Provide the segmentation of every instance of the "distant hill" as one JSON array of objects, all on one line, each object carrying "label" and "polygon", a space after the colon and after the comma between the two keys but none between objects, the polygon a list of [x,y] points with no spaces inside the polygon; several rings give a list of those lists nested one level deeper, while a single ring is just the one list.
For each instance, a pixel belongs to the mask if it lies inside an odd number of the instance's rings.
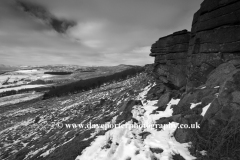
[{"label": "distant hill", "polygon": [[16,67],[15,67],[7,65],[0,64],[0,74],[10,71],[16,70],[18,68]]}]

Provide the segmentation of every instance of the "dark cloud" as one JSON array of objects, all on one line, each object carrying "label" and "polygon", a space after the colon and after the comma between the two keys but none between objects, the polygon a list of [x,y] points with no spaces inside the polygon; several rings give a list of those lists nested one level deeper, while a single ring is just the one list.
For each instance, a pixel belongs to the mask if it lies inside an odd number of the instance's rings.
[{"label": "dark cloud", "polygon": [[48,25],[49,25],[55,30],[60,33],[66,33],[67,29],[72,27],[76,25],[76,22],[72,20],[59,19],[57,18],[53,15],[43,6],[32,2],[24,1],[17,1],[17,5],[25,12],[43,21]]},{"label": "dark cloud", "polygon": [[[23,0],[19,1],[13,0],[0,0],[0,63],[6,64],[29,65],[54,64],[100,65],[135,64],[141,65],[153,62],[153,58],[149,57],[150,48],[151,44],[161,37],[172,33],[179,30],[186,29],[190,30],[193,15],[200,6],[201,0],[104,0]],[[21,6],[21,9],[15,6]]]}]

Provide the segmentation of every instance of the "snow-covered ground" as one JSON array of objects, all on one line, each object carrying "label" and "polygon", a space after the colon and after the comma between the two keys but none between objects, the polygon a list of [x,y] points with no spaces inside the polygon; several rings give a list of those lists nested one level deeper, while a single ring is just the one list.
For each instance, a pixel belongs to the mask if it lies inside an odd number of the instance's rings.
[{"label": "snow-covered ground", "polygon": [[39,71],[35,69],[31,69],[33,70],[19,70],[15,72],[21,73],[25,73],[29,74],[30,73],[35,73]]},{"label": "snow-covered ground", "polygon": [[[162,117],[170,117],[172,113],[171,105],[178,104],[179,99],[176,100],[172,99],[169,103],[165,111],[160,111],[156,114],[151,114],[157,107],[153,105],[158,101],[146,101],[145,96],[152,86],[150,85],[145,88],[143,92],[139,94],[138,99],[142,101],[143,106],[135,106],[133,110],[132,109],[133,118],[137,119],[141,127],[139,128],[135,127],[135,128],[128,126],[134,124],[132,120],[128,122],[121,127],[117,127],[110,130],[103,135],[96,138],[94,142],[82,152],[82,154],[77,157],[76,160],[150,160],[154,159],[167,160],[171,160],[173,154],[180,154],[183,158],[187,160],[191,160],[195,159],[188,150],[188,147],[190,147],[190,143],[184,143],[182,144],[176,141],[173,135],[178,125],[175,121],[165,128],[158,130],[150,126],[154,125],[154,121]],[[148,136],[144,138],[140,135],[146,132]],[[151,150],[159,150],[162,152],[154,152]]]},{"label": "snow-covered ground", "polygon": [[35,81],[41,79],[43,80],[48,79],[52,77],[55,77],[55,75],[45,74],[43,73],[46,71],[42,70],[38,70],[34,69],[32,70],[21,70],[10,72],[8,72],[4,74],[0,75],[0,88],[5,88],[14,87],[27,84],[33,81]]},{"label": "snow-covered ground", "polygon": [[41,97],[44,94],[42,93],[38,93],[32,92],[34,93],[28,93],[20,94],[9,96],[4,97],[0,98],[0,107],[5,105],[16,104],[22,102],[27,101]]},{"label": "snow-covered ground", "polygon": [[6,81],[7,80],[9,80],[7,81],[11,83],[18,80],[25,79],[29,77],[28,75],[0,75],[0,83],[2,83]]},{"label": "snow-covered ground", "polygon": [[[86,124],[92,121],[96,123],[99,121],[105,122],[106,121],[105,117],[114,117],[123,103],[131,99],[135,99],[137,95],[129,95],[127,90],[131,89],[138,93],[145,84],[140,82],[140,81],[144,75],[123,81],[109,84],[105,86],[81,93],[66,96],[42,101],[42,100],[26,103],[0,107],[0,159],[20,159],[17,155],[21,155],[21,159],[49,159],[49,156],[57,156],[57,159],[73,159],[68,155],[74,155],[75,159],[80,152],[71,148],[81,148],[81,143],[89,140],[86,139],[91,139],[99,133],[98,130],[81,128],[65,129],[64,128],[60,129],[57,124],[74,123],[82,123]],[[3,97],[1,102],[11,101],[12,97],[18,98],[31,97],[38,93],[32,95],[22,94],[7,97]],[[105,104],[100,105],[100,100],[106,100]],[[86,143],[90,144],[91,140]],[[24,153],[20,152],[25,149]],[[83,137],[76,135],[84,135]],[[67,145],[67,149],[63,149],[66,147]]]}]

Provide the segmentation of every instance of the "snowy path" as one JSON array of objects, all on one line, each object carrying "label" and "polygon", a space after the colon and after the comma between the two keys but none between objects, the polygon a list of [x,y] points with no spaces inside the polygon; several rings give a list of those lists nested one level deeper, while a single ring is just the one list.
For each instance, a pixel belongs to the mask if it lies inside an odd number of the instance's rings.
[{"label": "snowy path", "polygon": [[[129,126],[133,124],[132,120],[128,122],[121,127],[114,128],[110,130],[103,136],[98,136],[92,144],[83,151],[81,155],[76,158],[76,160],[150,160],[154,159],[165,160],[171,160],[173,154],[179,154],[187,160],[192,160],[196,157],[191,156],[188,150],[189,144],[185,143],[181,144],[176,141],[173,135],[176,129],[178,124],[174,122],[167,127],[159,131],[152,127],[155,121],[162,117],[168,117],[172,116],[172,112],[171,105],[176,104],[180,101],[172,99],[169,103],[165,111],[161,111],[155,114],[151,114],[153,110],[158,109],[154,105],[158,101],[146,101],[145,96],[152,86],[150,85],[145,88],[143,92],[139,94],[138,99],[143,102],[143,106],[135,106],[133,110],[132,109],[133,118],[137,119],[139,124],[145,127],[135,128]],[[147,134],[144,139],[141,134],[145,133]]]}]

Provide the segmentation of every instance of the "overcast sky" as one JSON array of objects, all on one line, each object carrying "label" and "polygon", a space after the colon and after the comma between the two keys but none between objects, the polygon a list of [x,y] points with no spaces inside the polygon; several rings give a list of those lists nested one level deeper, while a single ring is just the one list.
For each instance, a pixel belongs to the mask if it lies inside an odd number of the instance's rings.
[{"label": "overcast sky", "polygon": [[[96,65],[111,65],[126,64],[141,65],[153,63],[153,58],[149,57],[150,47],[157,39],[176,31],[186,29],[190,30],[194,13],[200,8],[200,4],[203,0],[27,0],[22,0],[20,5],[17,0],[0,0],[0,64],[13,65],[36,65],[59,64]],[[31,2],[30,8],[34,6],[31,10],[22,7]],[[61,24],[59,30],[59,26],[54,25],[53,20],[57,20]],[[62,22],[67,25],[64,29]]]}]

